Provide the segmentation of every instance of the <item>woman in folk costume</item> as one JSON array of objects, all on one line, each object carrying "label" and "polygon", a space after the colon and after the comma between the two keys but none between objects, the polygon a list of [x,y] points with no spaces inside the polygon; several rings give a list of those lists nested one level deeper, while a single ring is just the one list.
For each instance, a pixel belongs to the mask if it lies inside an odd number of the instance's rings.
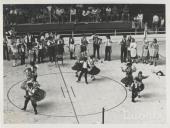
[{"label": "woman in folk costume", "polygon": [[89,61],[90,71],[87,73],[91,75],[92,80],[95,80],[95,76],[93,75],[97,75],[100,71],[100,69],[96,67],[94,63],[94,58],[95,60],[94,56],[90,56],[89,58]]},{"label": "woman in folk costume", "polygon": [[130,87],[133,81],[133,77],[132,73],[136,71],[136,67],[132,67],[132,63],[127,63],[127,66],[124,70],[123,66],[122,69],[121,67],[122,71],[126,73],[126,77],[121,80],[122,83],[125,84],[125,87]]},{"label": "woman in folk costume", "polygon": [[148,63],[149,49],[149,43],[147,39],[145,37],[144,40],[142,50],[143,63],[147,63],[146,64]]},{"label": "woman in folk costume", "polygon": [[87,56],[87,48],[88,42],[85,35],[83,33],[83,37],[81,38],[81,42],[80,49],[82,56]]},{"label": "woman in folk costume", "polygon": [[157,61],[159,58],[159,46],[157,42],[157,39],[154,39],[153,42],[153,62],[152,62],[154,65],[155,67],[157,65]]},{"label": "woman in folk costume", "polygon": [[37,83],[39,82],[28,82],[26,88],[27,93],[28,91],[26,98],[25,96],[25,100],[24,107],[21,109],[25,111],[27,107],[28,102],[31,101],[32,107],[33,105],[34,113],[37,114],[37,102],[40,101],[45,98],[46,94],[47,93],[43,90],[39,88],[41,86]]},{"label": "woman in folk costume", "polygon": [[69,40],[69,45],[70,55],[70,59],[75,59],[75,44],[74,37],[70,37]]},{"label": "woman in folk costume", "polygon": [[132,63],[135,62],[136,62],[137,54],[137,45],[134,38],[132,38],[132,42],[130,44],[130,52]]},{"label": "woman in folk costume", "polygon": [[78,73],[81,71],[83,64],[82,65],[83,61],[83,57],[81,56],[76,58],[78,59],[77,60],[72,68],[72,70],[75,70],[76,71],[75,75],[76,73],[76,77],[78,77]]},{"label": "woman in folk costume", "polygon": [[18,40],[13,39],[11,48],[13,55],[14,60],[13,65],[13,67],[17,66],[17,62],[19,55],[18,51],[18,47],[20,43],[19,39],[16,39]]}]

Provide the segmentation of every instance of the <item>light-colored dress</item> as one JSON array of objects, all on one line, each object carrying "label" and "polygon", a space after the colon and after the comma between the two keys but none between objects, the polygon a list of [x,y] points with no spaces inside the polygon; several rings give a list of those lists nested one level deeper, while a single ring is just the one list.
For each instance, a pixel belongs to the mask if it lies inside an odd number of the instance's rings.
[{"label": "light-colored dress", "polygon": [[143,52],[142,56],[145,57],[149,56],[148,55],[149,49],[149,43],[148,42],[144,42],[143,47]]},{"label": "light-colored dress", "polygon": [[130,47],[130,49],[131,57],[134,58],[137,56],[137,46],[136,42],[131,42]]}]

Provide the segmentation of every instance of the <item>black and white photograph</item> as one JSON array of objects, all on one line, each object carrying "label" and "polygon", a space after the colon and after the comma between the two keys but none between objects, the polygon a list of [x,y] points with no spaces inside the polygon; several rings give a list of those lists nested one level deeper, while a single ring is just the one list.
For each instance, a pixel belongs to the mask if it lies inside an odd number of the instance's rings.
[{"label": "black and white photograph", "polygon": [[34,3],[14,2],[2,2],[2,24],[1,35],[3,43],[2,48],[2,87],[3,95],[2,102],[3,114],[2,121],[4,125],[19,124],[74,124],[90,124],[94,125],[99,124],[125,124],[167,124],[168,110],[168,94],[166,81],[168,81],[167,72],[166,54],[169,49],[166,45],[168,36],[167,35],[167,2],[133,3],[129,3],[122,0],[120,3],[112,1],[93,3],[87,1],[79,2],[57,2],[48,3],[38,2]]}]

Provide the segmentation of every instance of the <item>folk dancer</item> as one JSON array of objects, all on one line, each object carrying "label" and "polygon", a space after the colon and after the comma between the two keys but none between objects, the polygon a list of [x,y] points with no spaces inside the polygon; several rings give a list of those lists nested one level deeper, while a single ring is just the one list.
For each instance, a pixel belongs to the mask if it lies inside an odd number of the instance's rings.
[{"label": "folk dancer", "polygon": [[73,67],[72,66],[72,70],[73,70],[77,71],[75,72],[75,76],[78,77],[78,73],[81,71],[83,64],[83,60],[82,56],[78,57],[77,58],[77,59]]},{"label": "folk dancer", "polygon": [[92,80],[95,80],[95,75],[97,75],[100,71],[100,69],[96,67],[94,61],[95,63],[94,56],[90,56],[89,59],[90,72],[89,70],[88,73],[89,75],[90,73]]},{"label": "folk dancer", "polygon": [[87,57],[84,57],[83,61],[83,65],[79,76],[77,82],[79,82],[80,81],[83,74],[84,74],[86,84],[88,84],[87,77],[88,69],[90,68],[87,60]]},{"label": "folk dancer", "polygon": [[130,87],[133,81],[133,74],[132,76],[133,72],[137,71],[136,70],[136,67],[132,67],[132,63],[127,63],[127,67],[125,69],[122,67],[121,66],[122,71],[126,73],[126,77],[121,80],[121,81],[125,86],[126,87]]},{"label": "folk dancer", "polygon": [[138,79],[135,79],[139,82],[138,87],[138,96],[140,99],[140,92],[143,91],[145,86],[144,87],[143,79],[145,79],[149,77],[150,76],[144,76],[141,70],[140,72],[139,70],[138,75],[139,76],[134,77]]}]

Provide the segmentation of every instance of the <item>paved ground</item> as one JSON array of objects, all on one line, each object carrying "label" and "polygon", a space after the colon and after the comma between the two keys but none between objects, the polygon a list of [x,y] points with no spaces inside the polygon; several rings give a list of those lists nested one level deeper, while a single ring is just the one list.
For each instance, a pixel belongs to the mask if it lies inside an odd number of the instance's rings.
[{"label": "paved ground", "polygon": [[[89,84],[87,86],[84,82],[84,77],[80,83],[76,82],[77,78],[76,78],[74,73],[71,68],[75,61],[68,60],[68,56],[67,47],[66,49],[64,65],[58,64],[60,65],[61,73],[58,66],[47,62],[39,65],[38,74],[38,80],[41,85],[41,88],[45,90],[47,94],[46,98],[42,101],[38,103],[38,115],[34,115],[30,103],[28,106],[28,111],[26,112],[21,111],[20,109],[23,105],[24,99],[24,91],[20,89],[20,84],[25,78],[23,71],[26,66],[11,67],[13,61],[4,61],[4,123],[10,124],[11,123],[51,123],[78,124],[76,123],[85,124],[89,123],[92,124],[101,123],[102,119],[101,111],[103,107],[106,109],[105,116],[105,123],[164,123],[166,120],[166,92],[165,77],[159,77],[152,73],[152,70],[161,70],[166,73],[165,70],[165,42],[161,40],[160,45],[160,51],[161,57],[158,64],[160,64],[156,68],[152,66],[148,65],[140,64],[134,64],[138,71],[134,73],[134,77],[141,69],[145,75],[149,75],[148,79],[144,80],[145,86],[145,90],[141,93],[142,97],[139,99],[137,99],[138,103],[131,103],[131,94],[120,82],[121,78],[122,78],[126,75],[122,73],[120,67],[125,65],[120,63],[119,57],[120,55],[120,46],[116,43],[113,44],[112,49],[112,61],[109,62],[105,61],[102,63],[97,61],[96,65],[101,69],[99,76],[96,76],[96,81],[91,81],[90,77],[88,77]],[[139,38],[138,49],[138,53],[141,54],[141,38]],[[104,52],[105,51],[101,50],[101,56],[104,57]],[[89,46],[89,54],[91,54],[91,46]],[[120,40],[120,37],[114,40],[116,41]],[[76,52],[80,51],[77,48]],[[104,45],[100,48],[103,49]]]}]

